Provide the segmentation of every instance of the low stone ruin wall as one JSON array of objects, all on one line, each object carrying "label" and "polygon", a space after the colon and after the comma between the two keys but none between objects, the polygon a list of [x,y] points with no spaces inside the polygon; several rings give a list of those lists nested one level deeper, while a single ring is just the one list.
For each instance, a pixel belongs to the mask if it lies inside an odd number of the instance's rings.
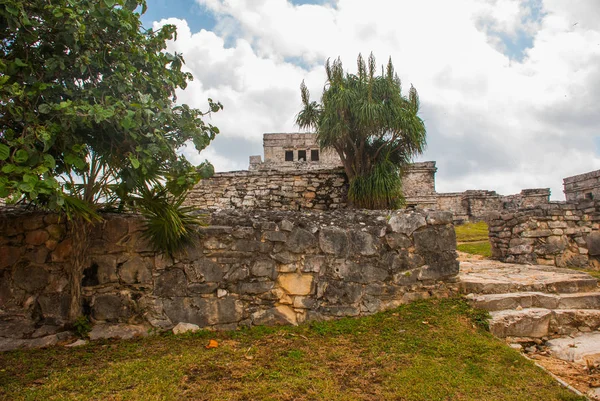
[{"label": "low stone ruin wall", "polygon": [[188,195],[186,204],[202,209],[210,210],[231,209],[252,209],[295,210],[306,209],[329,210],[345,208],[348,188],[346,177],[342,169],[333,169],[329,170],[301,170],[294,172],[273,170],[263,171],[241,171],[217,173],[210,179],[202,180]]},{"label": "low stone ruin wall", "polygon": [[501,211],[516,211],[521,208],[547,204],[549,203],[550,191],[548,188],[539,188],[537,189],[524,189],[519,194],[509,195],[499,195],[495,191],[479,190],[470,190],[458,193],[440,193],[436,194],[437,203],[435,209],[449,211],[453,213],[455,223],[480,221],[487,220],[489,216]]},{"label": "low stone ruin wall", "polygon": [[[455,248],[456,242],[451,214],[442,212],[400,211],[390,215],[380,212],[359,211],[319,212],[229,211],[212,214],[199,242],[173,260],[154,253],[141,235],[142,221],[135,215],[107,215],[104,223],[96,227],[90,235],[89,257],[82,282],[84,310],[94,323],[126,324],[167,329],[182,321],[213,329],[234,329],[240,326],[301,323],[305,321],[370,314],[416,299],[448,294],[447,281],[453,281],[458,271]],[[0,337],[40,337],[58,330],[66,320],[70,296],[67,273],[73,246],[62,221],[55,215],[3,211],[0,215]]]},{"label": "low stone ruin wall", "polygon": [[600,202],[583,202],[579,203],[552,203],[531,208],[523,209],[516,212],[498,213],[489,220],[489,236],[492,247],[493,257],[505,262],[514,263],[529,263],[551,265],[562,267],[584,267],[600,269]]}]

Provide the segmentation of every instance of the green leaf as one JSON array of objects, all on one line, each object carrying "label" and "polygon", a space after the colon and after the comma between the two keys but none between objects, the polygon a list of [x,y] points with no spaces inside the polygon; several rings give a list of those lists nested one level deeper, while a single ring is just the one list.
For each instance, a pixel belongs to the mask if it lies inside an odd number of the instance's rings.
[{"label": "green leaf", "polygon": [[10,155],[10,148],[7,146],[3,144],[0,144],[0,161],[2,161],[8,159]]},{"label": "green leaf", "polygon": [[19,58],[15,58],[14,64],[19,67],[27,67],[28,65],[28,64],[24,62]]},{"label": "green leaf", "polygon": [[49,154],[45,154],[44,157],[44,165],[46,166],[50,169],[54,169],[56,166],[56,162],[53,156]]},{"label": "green leaf", "polygon": [[7,164],[2,167],[2,172],[6,174],[9,174],[15,171],[18,168],[13,164]]},{"label": "green leaf", "polygon": [[129,155],[129,160],[130,160],[132,165],[134,169],[138,169],[140,165],[140,163],[138,159],[132,154]]},{"label": "green leaf", "polygon": [[38,106],[38,109],[39,113],[43,114],[47,114],[50,113],[51,109],[49,104],[43,103]]},{"label": "green leaf", "polygon": [[28,152],[22,149],[19,149],[16,153],[14,157],[14,161],[20,164],[24,163],[28,160],[29,156]]},{"label": "green leaf", "polygon": [[110,8],[114,6],[115,2],[115,0],[104,0],[104,2],[106,5],[106,6]]}]

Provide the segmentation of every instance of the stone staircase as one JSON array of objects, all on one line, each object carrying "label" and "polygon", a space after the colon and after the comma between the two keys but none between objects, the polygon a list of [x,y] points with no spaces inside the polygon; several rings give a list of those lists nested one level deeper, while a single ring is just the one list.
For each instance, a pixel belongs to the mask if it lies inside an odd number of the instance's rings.
[{"label": "stone staircase", "polygon": [[544,266],[507,264],[493,261],[461,262],[460,281],[460,289],[475,307],[489,311],[491,316],[490,323],[490,332],[500,338],[546,339],[595,331],[600,328],[600,290],[596,279],[585,273],[567,269]]}]

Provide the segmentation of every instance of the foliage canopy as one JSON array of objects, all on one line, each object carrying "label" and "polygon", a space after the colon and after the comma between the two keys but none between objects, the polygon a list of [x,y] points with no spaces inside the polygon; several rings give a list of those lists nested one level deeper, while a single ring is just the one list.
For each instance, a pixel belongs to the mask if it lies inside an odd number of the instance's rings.
[{"label": "foliage canopy", "polygon": [[[205,148],[218,132],[217,128],[203,121],[204,112],[185,105],[176,105],[176,89],[185,88],[192,75],[181,70],[184,62],[181,55],[166,52],[166,41],[175,38],[177,28],[168,24],[155,31],[142,29],[139,11],[145,11],[145,0],[0,0],[0,198],[7,197],[13,201],[22,200],[57,210],[98,203],[125,204],[138,189],[151,187],[161,181],[172,194],[180,194],[194,184],[200,177],[212,174],[212,166],[207,162],[195,167],[181,154],[181,148],[191,140],[198,151]],[[219,111],[223,107],[209,99],[209,112]]]},{"label": "foliage canopy", "polygon": [[403,202],[401,182],[402,169],[417,155],[422,153],[426,145],[426,131],[422,119],[418,116],[419,100],[416,89],[411,86],[407,97],[402,94],[401,82],[394,70],[391,58],[380,75],[376,75],[376,62],[372,53],[366,62],[359,54],[357,74],[344,73],[340,58],[331,63],[328,59],[326,66],[327,79],[320,102],[311,101],[307,86],[302,81],[301,92],[303,107],[296,119],[296,123],[302,128],[312,129],[316,131],[319,145],[323,148],[334,148],[339,155],[350,183],[349,197],[354,206],[373,209],[394,208]]}]

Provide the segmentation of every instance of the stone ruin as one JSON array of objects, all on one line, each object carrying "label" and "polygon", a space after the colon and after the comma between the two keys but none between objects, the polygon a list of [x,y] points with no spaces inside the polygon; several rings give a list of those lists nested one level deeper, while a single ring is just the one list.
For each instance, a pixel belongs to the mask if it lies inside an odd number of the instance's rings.
[{"label": "stone ruin", "polygon": [[[216,173],[211,179],[201,181],[189,194],[187,204],[206,210],[241,209],[298,210],[333,210],[347,207],[347,197],[348,184],[339,156],[332,150],[321,150],[316,141],[316,135],[311,133],[268,133],[263,135],[264,162],[260,156],[250,156],[249,170]],[[501,210],[515,211],[520,208],[549,203],[550,188],[526,189],[519,194],[504,196],[488,190],[471,190],[453,193],[438,193],[435,189],[435,174],[437,170],[435,161],[412,163],[404,172],[403,183],[407,207],[442,210],[452,212],[456,223],[485,219],[488,214]]]}]

